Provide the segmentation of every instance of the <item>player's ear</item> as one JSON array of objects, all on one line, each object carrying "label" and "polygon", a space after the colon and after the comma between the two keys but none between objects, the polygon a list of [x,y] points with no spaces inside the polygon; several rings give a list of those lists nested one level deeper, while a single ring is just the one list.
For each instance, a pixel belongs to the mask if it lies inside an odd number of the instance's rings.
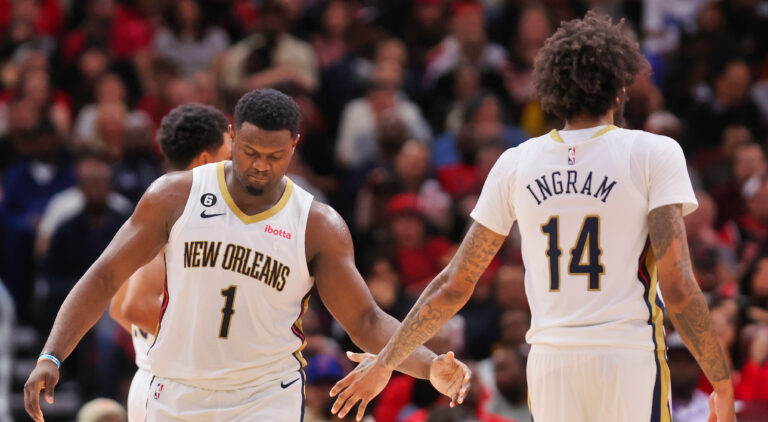
[{"label": "player's ear", "polygon": [[299,141],[301,135],[299,134],[298,133],[292,143],[292,149],[291,147],[292,152],[294,151]]},{"label": "player's ear", "polygon": [[214,162],[213,160],[213,156],[207,151],[203,151],[196,159],[197,163],[196,167],[197,166],[208,164]]},{"label": "player's ear", "polygon": [[232,124],[229,124],[228,126],[228,130],[231,138],[234,143],[235,137],[234,130]]}]

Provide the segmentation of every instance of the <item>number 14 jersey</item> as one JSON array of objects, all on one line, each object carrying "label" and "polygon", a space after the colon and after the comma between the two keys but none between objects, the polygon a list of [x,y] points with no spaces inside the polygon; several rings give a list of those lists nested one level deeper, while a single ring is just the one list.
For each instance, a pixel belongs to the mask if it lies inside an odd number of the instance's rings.
[{"label": "number 14 jersey", "polygon": [[672,139],[644,132],[605,126],[567,133],[590,132],[567,143],[557,131],[532,139],[504,153],[491,170],[477,204],[471,215],[479,224],[506,236],[516,220],[520,229],[525,276],[525,287],[532,314],[531,327],[526,336],[527,342],[559,346],[605,346],[660,350],[665,348],[663,336],[663,302],[658,287],[654,258],[648,239],[647,215],[652,209],[669,204],[682,204],[685,215],[697,207],[681,147]]},{"label": "number 14 jersey", "polygon": [[148,357],[153,374],[199,388],[218,390],[230,390],[260,386],[282,378],[300,369],[305,363],[300,353],[305,343],[300,318],[305,309],[312,284],[305,255],[305,235],[307,220],[313,197],[286,177],[285,191],[279,201],[269,210],[250,216],[243,213],[232,200],[224,179],[226,161],[197,167],[193,171],[193,183],[184,211],[172,228],[166,248],[166,289],[156,340],[149,350]]}]

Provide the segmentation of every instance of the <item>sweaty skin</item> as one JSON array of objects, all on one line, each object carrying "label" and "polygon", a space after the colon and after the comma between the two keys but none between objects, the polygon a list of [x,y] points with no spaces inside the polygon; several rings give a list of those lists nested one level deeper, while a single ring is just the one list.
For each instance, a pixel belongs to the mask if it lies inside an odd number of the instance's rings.
[{"label": "sweaty skin", "polygon": [[[171,229],[184,210],[192,186],[192,171],[168,173],[153,183],[141,199],[133,214],[116,235],[102,254],[70,292],[62,305],[43,351],[56,353],[64,361],[80,340],[102,315],[110,300],[124,282],[142,266],[150,262],[165,247]],[[307,259],[321,298],[328,309],[361,348],[367,352],[378,353],[399,326],[399,322],[379,309],[354,265],[352,241],[345,223],[330,207],[313,202],[309,217],[306,240]],[[267,131],[245,122],[238,131],[233,144],[233,161],[225,166],[225,179],[232,198],[241,210],[252,215],[269,209],[282,195],[286,184],[284,176],[299,137],[291,139],[289,130]],[[452,354],[438,356],[422,347],[399,367],[403,372],[416,377],[430,379],[436,388],[455,402],[468,387],[470,370],[462,363],[453,359]],[[54,388],[59,378],[59,371],[51,361],[41,361],[31,373],[25,385],[25,408],[35,421],[44,420],[39,403],[40,391],[44,389],[46,400],[52,403]],[[257,189],[262,194],[253,194]]]}]

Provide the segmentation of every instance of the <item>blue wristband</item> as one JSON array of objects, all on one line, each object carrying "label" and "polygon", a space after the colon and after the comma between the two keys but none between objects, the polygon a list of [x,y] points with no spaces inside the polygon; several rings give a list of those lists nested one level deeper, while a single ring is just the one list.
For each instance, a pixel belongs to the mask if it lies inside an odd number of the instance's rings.
[{"label": "blue wristband", "polygon": [[38,363],[43,360],[47,360],[51,361],[56,364],[57,368],[60,368],[61,364],[61,361],[55,355],[48,353],[43,353],[39,355],[37,362]]}]

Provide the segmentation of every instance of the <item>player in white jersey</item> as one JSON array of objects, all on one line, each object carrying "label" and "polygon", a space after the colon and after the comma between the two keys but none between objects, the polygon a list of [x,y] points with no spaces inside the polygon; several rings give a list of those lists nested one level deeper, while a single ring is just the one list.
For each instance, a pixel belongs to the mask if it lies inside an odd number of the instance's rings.
[{"label": "player in white jersey", "polygon": [[565,128],[528,141],[504,153],[491,170],[472,215],[474,221],[452,262],[427,288],[394,337],[376,358],[338,383],[331,392],[340,395],[333,409],[344,415],[355,402],[362,400],[361,409],[384,386],[392,368],[433,333],[467,302],[477,281],[517,220],[520,229],[526,292],[533,317],[526,339],[532,345],[527,368],[531,414],[537,422],[587,421],[624,422],[670,421],[670,386],[662,323],[664,307],[714,387],[710,421],[734,422],[733,389],[726,360],[712,329],[707,306],[692,272],[682,216],[697,207],[680,146],[672,139],[614,127],[614,118],[621,115],[626,88],[647,65],[636,44],[607,18],[591,12],[582,20],[565,21],[538,53],[533,78],[544,109],[565,120]]},{"label": "player in white jersey", "polygon": [[[304,362],[301,351],[305,344],[300,322],[313,282],[323,303],[364,351],[377,353],[401,324],[377,307],[355,266],[350,233],[340,216],[328,206],[313,201],[312,196],[284,176],[298,141],[299,111],[295,101],[273,89],[248,92],[238,102],[235,112],[231,160],[164,175],[147,190],[133,214],[100,257],[75,286],[63,304],[42,353],[25,386],[25,408],[36,421],[44,420],[38,403],[41,390],[45,389],[46,400],[52,401],[60,358],[65,358],[94,323],[124,280],[165,248],[166,281],[156,339],[147,353],[153,377],[147,402],[147,420],[222,421],[302,421],[304,409]],[[450,353],[438,356],[423,347],[406,359],[397,369],[430,382],[454,404],[461,401],[468,388],[470,371]]]},{"label": "player in white jersey", "polygon": [[[110,315],[131,334],[135,353],[135,362],[138,368],[130,387],[127,406],[129,422],[144,422],[149,386],[153,376],[148,357],[148,351],[154,341],[161,308],[161,299],[164,289],[166,271],[164,250],[149,263],[138,270],[116,293],[110,306]],[[228,130],[228,119],[224,114],[212,107],[198,104],[189,104],[177,107],[163,118],[157,137],[157,141],[171,171],[187,170],[206,164],[231,159],[231,136]]]}]

